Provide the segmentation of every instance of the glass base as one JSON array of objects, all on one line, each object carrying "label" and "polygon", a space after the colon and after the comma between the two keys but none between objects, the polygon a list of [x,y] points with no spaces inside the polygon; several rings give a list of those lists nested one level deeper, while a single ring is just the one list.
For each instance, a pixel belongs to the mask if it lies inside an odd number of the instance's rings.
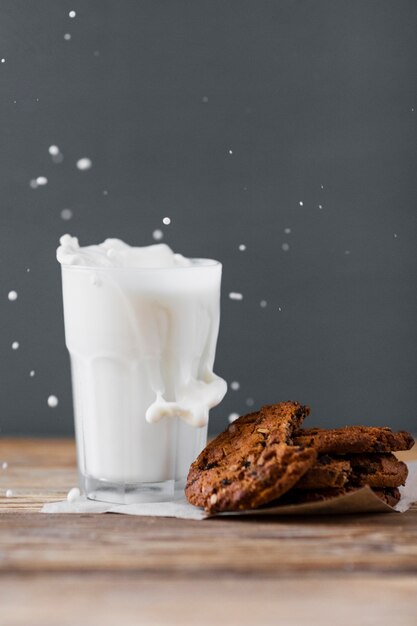
[{"label": "glass base", "polygon": [[152,483],[116,483],[102,479],[97,479],[90,476],[81,476],[81,486],[87,498],[93,500],[119,504],[145,503],[154,502],[174,501],[177,492],[176,485],[174,480]]}]

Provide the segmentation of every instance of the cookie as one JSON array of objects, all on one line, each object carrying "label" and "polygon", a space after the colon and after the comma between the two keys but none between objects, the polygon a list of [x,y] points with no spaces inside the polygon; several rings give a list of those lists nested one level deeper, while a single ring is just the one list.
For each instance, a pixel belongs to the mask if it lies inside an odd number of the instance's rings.
[{"label": "cookie", "polygon": [[391,453],[386,454],[364,455],[351,455],[350,460],[352,471],[350,482],[356,485],[368,485],[375,488],[389,487],[394,488],[405,484],[408,474],[408,469],[406,464],[398,459]]},{"label": "cookie", "polygon": [[[273,503],[274,506],[285,505],[291,505],[316,502],[328,500],[357,491],[358,488],[350,487],[343,487],[341,488],[334,488],[311,490],[305,490],[293,489],[277,501]],[[401,495],[398,488],[373,488],[372,491],[383,501],[393,507],[397,504],[400,499]]]},{"label": "cookie", "polygon": [[333,458],[327,455],[318,458],[315,464],[300,480],[295,487],[298,489],[308,489],[337,488],[342,487],[347,484],[352,473],[352,467],[348,459]]},{"label": "cookie", "polygon": [[253,509],[279,497],[293,487],[298,481],[315,463],[317,456],[314,447],[294,445],[292,439],[293,432],[300,427],[303,420],[309,413],[309,408],[296,402],[283,402],[278,404],[263,407],[260,411],[240,417],[223,432],[207,445],[190,468],[185,489],[186,497],[190,503],[205,508],[209,513]]},{"label": "cookie", "polygon": [[313,489],[332,488],[348,486],[361,486],[368,485],[372,487],[397,487],[405,484],[408,473],[407,465],[390,453],[384,454],[360,454],[341,457],[325,455],[318,457],[316,464],[306,473],[296,485],[296,489]]},{"label": "cookie", "polygon": [[393,432],[390,428],[386,427],[347,426],[343,428],[326,430],[318,428],[313,428],[300,430],[294,438],[294,444],[307,446],[312,444],[316,447],[318,454],[345,454],[375,452],[379,453],[406,450],[410,449],[414,443],[413,437],[406,431]]}]

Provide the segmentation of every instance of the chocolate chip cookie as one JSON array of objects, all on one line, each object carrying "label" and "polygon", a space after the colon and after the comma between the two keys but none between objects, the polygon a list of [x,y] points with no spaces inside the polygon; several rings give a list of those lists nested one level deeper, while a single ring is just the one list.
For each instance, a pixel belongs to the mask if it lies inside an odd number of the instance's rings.
[{"label": "chocolate chip cookie", "polygon": [[298,432],[294,438],[294,443],[298,445],[314,445],[319,454],[346,454],[375,452],[379,453],[406,450],[410,449],[414,443],[414,439],[408,432],[404,431],[393,432],[390,428],[386,427],[349,426],[342,428],[329,430],[317,428],[303,429]]},{"label": "chocolate chip cookie", "polygon": [[315,463],[317,454],[311,443],[300,445],[294,445],[292,437],[295,430],[300,428],[302,422],[309,412],[309,408],[296,402],[284,402],[277,404],[263,407],[260,411],[240,417],[223,432],[208,444],[190,468],[185,489],[186,497],[190,503],[203,507],[210,513],[253,509],[278,498],[296,484],[299,480]]},{"label": "chocolate chip cookie", "polygon": [[378,488],[387,487],[397,487],[405,484],[408,473],[407,465],[390,453],[384,454],[360,454],[341,457],[325,455],[319,456],[315,464],[301,479],[296,485],[296,489],[311,489],[334,488],[348,486],[362,486],[367,485]]},{"label": "chocolate chip cookie", "polygon": [[324,488],[340,488],[347,484],[352,473],[352,467],[350,461],[345,459],[331,457],[327,455],[318,458],[315,464],[300,480],[295,487],[298,489],[312,489],[314,490]]},{"label": "chocolate chip cookie", "polygon": [[[332,488],[312,490],[307,490],[293,489],[282,498],[275,503],[269,503],[274,506],[285,505],[292,505],[306,503],[323,501],[343,496],[358,490],[358,488],[352,487],[343,487],[341,488]],[[372,488],[372,491],[382,500],[387,504],[393,507],[399,502],[401,495],[398,488],[384,487],[386,488]]]},{"label": "chocolate chip cookie", "polygon": [[352,473],[350,480],[351,484],[360,485],[368,485],[374,488],[390,487],[391,488],[398,487],[405,484],[408,474],[408,469],[406,464],[398,459],[391,453],[386,454],[352,455],[349,460],[351,465]]}]

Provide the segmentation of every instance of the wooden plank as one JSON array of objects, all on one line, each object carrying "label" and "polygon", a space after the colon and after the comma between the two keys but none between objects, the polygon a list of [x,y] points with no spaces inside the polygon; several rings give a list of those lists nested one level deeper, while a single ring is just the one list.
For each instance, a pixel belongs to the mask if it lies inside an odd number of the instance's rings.
[{"label": "wooden plank", "polygon": [[238,577],[280,577],[301,572],[322,575],[331,571],[417,573],[417,510],[400,516],[394,515],[353,516],[302,521],[273,518],[213,520],[199,522],[184,520],[108,515],[74,515],[14,514],[0,517],[0,572],[103,571],[132,571],[145,575],[152,575],[173,573],[184,578],[223,576],[232,574]]},{"label": "wooden plank", "polygon": [[10,626],[89,626],[93,625],[112,626],[119,624],[126,626],[211,626],[215,625],[242,626],[275,626],[279,624],[287,626],[351,626],[355,624],[362,626],[415,626],[417,611],[417,579],[400,576],[382,578],[373,576],[354,578],[345,576],[320,579],[302,578],[274,581],[236,580],[232,578],[217,580],[196,580],[178,581],[173,579],[139,580],[134,576],[94,575],[65,575],[59,576],[43,575],[29,579],[13,576],[3,578],[0,585],[1,623]]}]

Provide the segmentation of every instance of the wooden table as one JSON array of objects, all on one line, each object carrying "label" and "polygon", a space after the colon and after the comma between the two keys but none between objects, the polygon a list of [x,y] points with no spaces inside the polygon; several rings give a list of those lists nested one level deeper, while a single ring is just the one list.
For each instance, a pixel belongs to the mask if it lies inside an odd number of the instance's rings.
[{"label": "wooden table", "polygon": [[[0,440],[0,462],[8,462],[8,469],[0,469],[0,625],[79,626],[171,625],[186,626],[235,624],[240,626],[276,624],[302,626],[335,624],[417,626],[417,507],[402,515],[392,514],[301,519],[277,518],[214,519],[200,522],[157,518],[143,518],[111,514],[47,515],[38,512],[44,502],[62,499],[76,482],[74,444],[69,440]],[[4,497],[7,488],[13,491],[12,497]]]}]

